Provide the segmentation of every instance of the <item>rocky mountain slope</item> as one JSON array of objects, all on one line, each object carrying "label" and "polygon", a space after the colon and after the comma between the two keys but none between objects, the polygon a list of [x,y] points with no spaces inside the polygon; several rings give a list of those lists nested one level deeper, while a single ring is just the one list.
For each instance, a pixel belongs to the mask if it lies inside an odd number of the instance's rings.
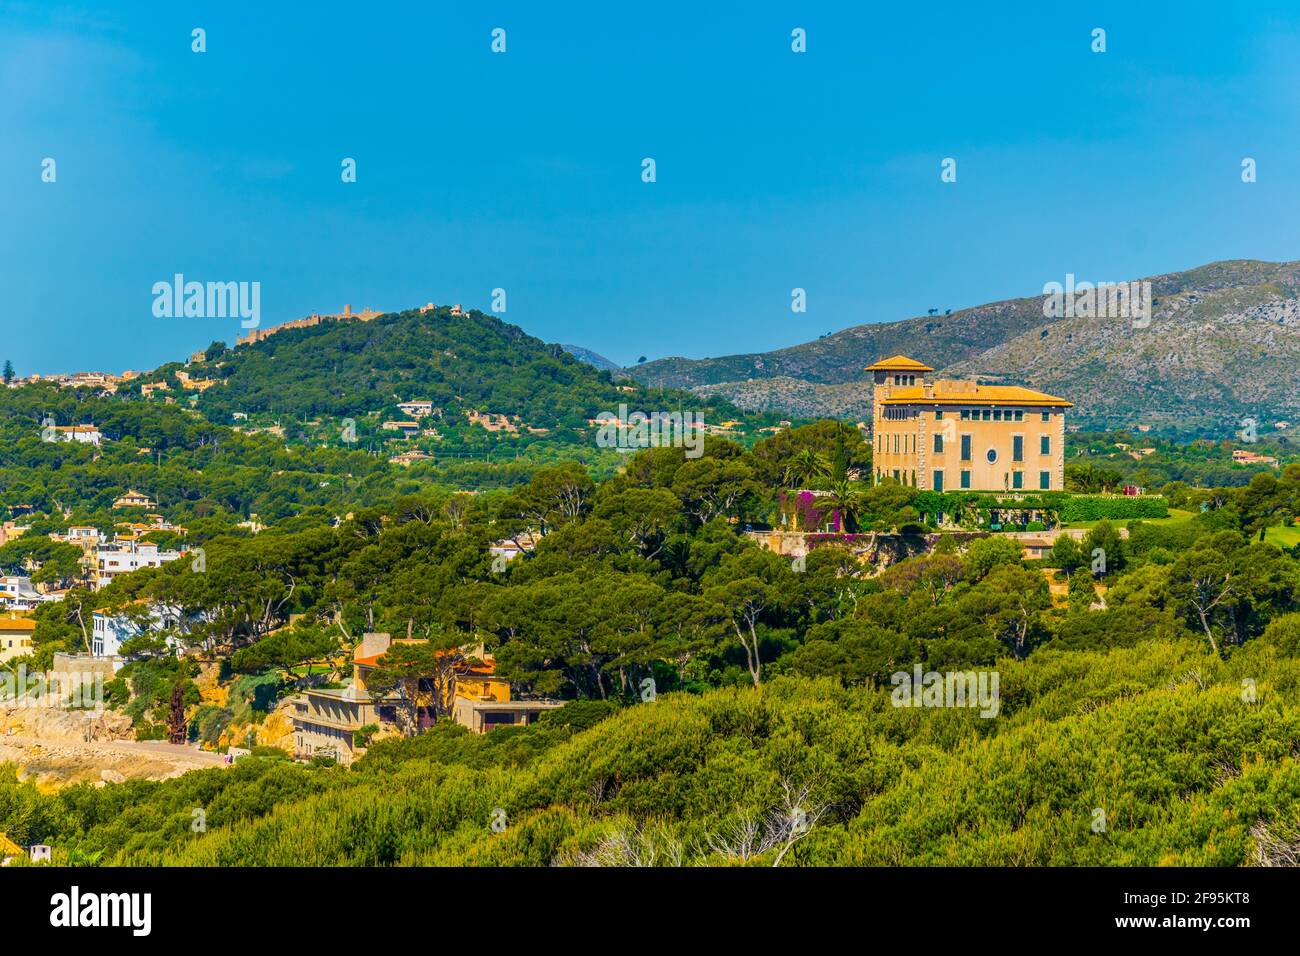
[{"label": "rocky mountain slope", "polygon": [[600,369],[615,372],[621,371],[619,365],[602,355],[584,347],[570,344],[560,346],[567,352],[579,360]]},{"label": "rocky mountain slope", "polygon": [[1138,424],[1191,426],[1212,432],[1234,427],[1240,417],[1255,416],[1262,424],[1300,416],[1300,262],[1270,263],[1239,259],[1150,278],[1153,306],[1150,324],[1139,328],[1128,318],[1045,317],[1042,296],[997,302],[944,315],[854,327],[818,340],[782,350],[705,360],[662,359],[628,371],[641,381],[689,387],[703,393],[730,398],[741,407],[805,415],[865,416],[871,398],[861,369],[881,356],[902,352],[928,362],[946,377],[975,377],[987,382],[1023,383],[1075,401],[1074,421],[1082,426],[1109,427]]}]

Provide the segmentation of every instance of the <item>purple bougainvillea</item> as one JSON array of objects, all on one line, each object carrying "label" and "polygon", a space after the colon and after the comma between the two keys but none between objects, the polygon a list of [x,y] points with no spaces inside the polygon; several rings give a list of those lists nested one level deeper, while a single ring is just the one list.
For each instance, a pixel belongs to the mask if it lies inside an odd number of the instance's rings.
[{"label": "purple bougainvillea", "polygon": [[[817,505],[818,497],[810,491],[799,491],[790,510],[793,516],[795,530],[818,531],[826,523],[828,514],[832,532],[839,532],[842,527],[839,509],[821,508]],[[783,491],[780,496],[782,511],[787,510],[788,499]]]}]

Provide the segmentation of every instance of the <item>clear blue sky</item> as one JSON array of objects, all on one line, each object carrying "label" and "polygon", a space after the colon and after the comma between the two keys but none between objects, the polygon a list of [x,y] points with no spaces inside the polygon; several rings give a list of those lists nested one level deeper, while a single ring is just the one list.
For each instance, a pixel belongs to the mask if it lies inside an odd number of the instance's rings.
[{"label": "clear blue sky", "polygon": [[[493,287],[507,289],[507,319],[546,340],[583,344],[623,363],[674,354],[700,357],[780,347],[848,326],[1039,292],[1050,279],[1121,280],[1229,258],[1300,259],[1300,76],[1300,11],[1295,3],[1201,3],[971,4],[633,4],[249,3],[0,3],[0,358],[12,358],[20,373],[150,367],[239,332],[237,320],[154,318],[150,286],[181,271],[190,279],[261,282],[263,326],[347,303],[390,310],[436,301],[488,308]],[[790,52],[791,28],[807,28],[808,53]],[[339,181],[343,156],[358,160],[358,183]],[[807,289],[808,312],[790,312],[790,289]],[[956,184],[939,181],[942,158],[958,159]],[[191,28],[206,29],[208,53],[191,53]],[[1241,183],[1244,156],[1258,160],[1258,183]],[[1090,52],[1092,28],[1107,29],[1107,53]],[[641,183],[641,159],[656,158],[658,182]],[[489,51],[492,28],[507,30],[506,54]],[[42,158],[57,160],[57,183],[41,183]]]}]

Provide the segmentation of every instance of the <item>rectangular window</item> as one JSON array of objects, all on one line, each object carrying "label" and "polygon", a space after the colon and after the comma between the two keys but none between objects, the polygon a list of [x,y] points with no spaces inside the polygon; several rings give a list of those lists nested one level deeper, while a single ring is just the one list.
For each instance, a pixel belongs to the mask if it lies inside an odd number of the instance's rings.
[{"label": "rectangular window", "polygon": [[1045,455],[1049,455],[1051,452],[1051,441],[1050,436],[1045,435],[1040,437],[1040,454]]},{"label": "rectangular window", "polygon": [[944,491],[944,472],[941,470],[935,470],[933,473],[932,490],[939,492]]},{"label": "rectangular window", "polygon": [[962,489],[969,489],[971,486],[971,472],[968,470],[962,470],[960,473],[960,485]]},{"label": "rectangular window", "polygon": [[943,434],[935,434],[933,437],[933,451],[935,454],[939,454],[943,453]]},{"label": "rectangular window", "polygon": [[935,409],[934,416],[935,420],[941,420],[943,417],[943,411],[940,409]]},{"label": "rectangular window", "polygon": [[970,418],[970,409],[962,409],[960,413],[960,419],[963,421],[968,421]]},{"label": "rectangular window", "polygon": [[896,482],[900,480],[900,472],[898,469],[894,469],[892,474],[893,478]]},{"label": "rectangular window", "polygon": [[1022,435],[1014,435],[1013,440],[1012,459],[1017,462],[1023,461],[1023,447],[1024,441]]},{"label": "rectangular window", "polygon": [[1023,471],[1017,470],[1012,472],[1012,487],[1015,489],[1019,489],[1023,488]]},{"label": "rectangular window", "polygon": [[1018,409],[1014,413],[1014,420],[1018,422],[1023,421],[1023,410]]},{"label": "rectangular window", "polygon": [[1050,488],[1051,483],[1049,471],[1040,471],[1040,489],[1046,490]]},{"label": "rectangular window", "polygon": [[1041,414],[1041,418],[1042,422],[1050,422],[1050,411],[1045,410]]},{"label": "rectangular window", "polygon": [[991,410],[987,408],[981,410],[981,420],[986,421],[991,420]]},{"label": "rectangular window", "polygon": [[972,458],[972,436],[969,434],[963,434],[961,437],[961,461],[970,461]]}]

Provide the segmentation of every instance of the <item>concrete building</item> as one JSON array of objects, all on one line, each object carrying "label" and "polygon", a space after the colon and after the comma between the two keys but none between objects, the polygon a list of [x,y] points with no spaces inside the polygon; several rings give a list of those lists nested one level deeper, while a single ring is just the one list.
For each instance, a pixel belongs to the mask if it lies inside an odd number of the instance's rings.
[{"label": "concrete building", "polygon": [[929,380],[930,366],[900,354],[867,367],[873,378],[873,413],[872,417],[874,484],[889,478],[909,486],[935,491],[974,490],[987,491],[1064,490],[1065,411],[1072,402],[1024,387],[984,385],[971,381]]},{"label": "concrete building", "polygon": [[524,726],[535,722],[543,712],[563,706],[558,701],[506,700],[479,700],[458,696],[453,705],[453,720],[476,733],[485,733],[502,726]]}]

